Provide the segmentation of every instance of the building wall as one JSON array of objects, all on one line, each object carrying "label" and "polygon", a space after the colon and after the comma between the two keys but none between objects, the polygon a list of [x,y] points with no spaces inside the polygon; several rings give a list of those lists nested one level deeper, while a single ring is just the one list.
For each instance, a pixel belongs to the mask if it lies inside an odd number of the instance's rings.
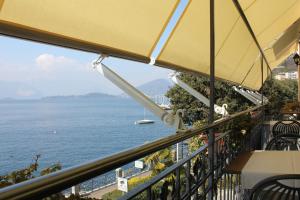
[{"label": "building wall", "polygon": [[284,72],[280,73],[278,73],[277,76],[276,74],[274,78],[278,80],[284,80],[289,79],[294,80],[298,79],[298,72],[296,71],[292,72],[288,72],[282,73]]}]

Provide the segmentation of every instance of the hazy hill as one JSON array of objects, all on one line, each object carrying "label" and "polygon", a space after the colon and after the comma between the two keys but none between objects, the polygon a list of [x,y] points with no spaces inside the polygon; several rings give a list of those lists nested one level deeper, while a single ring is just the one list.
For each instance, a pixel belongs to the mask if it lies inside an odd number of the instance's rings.
[{"label": "hazy hill", "polygon": [[[27,85],[23,83],[13,82],[8,82],[0,81],[0,99],[5,100],[17,100],[21,99],[22,100],[30,99],[53,100],[59,100],[79,98],[104,98],[117,97],[112,95],[100,93],[90,93],[82,95],[50,96],[43,97],[42,93],[36,89]],[[173,84],[169,80],[165,79],[157,79],[139,86],[138,89],[147,95],[152,97],[159,96],[163,96]],[[118,96],[119,97],[128,97],[125,93]]]},{"label": "hazy hill", "polygon": [[59,96],[50,96],[44,97],[40,100],[61,100],[78,99],[87,99],[106,98],[117,97],[112,95],[100,93],[87,93],[89,94],[79,95],[71,95],[61,96],[63,95]]},{"label": "hazy hill", "polygon": [[273,73],[274,75],[279,73],[282,72],[290,72],[297,71],[297,66],[294,62],[293,57],[293,55],[290,56],[285,60],[276,68],[273,71]]},{"label": "hazy hill", "polygon": [[42,97],[43,95],[40,91],[33,87],[29,85],[22,82],[1,81],[0,81],[0,99],[37,99]]}]

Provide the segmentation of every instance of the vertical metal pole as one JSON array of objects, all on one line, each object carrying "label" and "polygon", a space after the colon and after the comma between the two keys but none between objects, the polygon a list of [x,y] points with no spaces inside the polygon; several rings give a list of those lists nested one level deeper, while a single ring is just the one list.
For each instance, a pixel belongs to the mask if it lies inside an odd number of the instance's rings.
[{"label": "vertical metal pole", "polygon": [[262,55],[261,57],[261,86],[262,84],[261,89],[261,103],[263,106],[263,87],[264,83],[263,74],[264,70],[263,69],[263,60],[264,62]]},{"label": "vertical metal pole", "polygon": [[152,200],[152,194],[151,185],[147,190],[147,200]]},{"label": "vertical metal pole", "polygon": [[191,167],[191,160],[188,160],[186,164],[186,171],[185,169],[186,177],[186,190],[188,195],[188,199],[192,199],[191,196],[192,196],[191,191],[191,173],[190,175]]},{"label": "vertical metal pole", "polygon": [[180,181],[180,167],[178,167],[175,172],[176,176],[175,183],[175,198],[176,200],[180,200],[181,199],[180,196],[180,188],[181,190]]},{"label": "vertical metal pole", "polygon": [[300,77],[299,79],[300,75],[299,77],[300,73],[300,65],[297,66],[298,72],[298,101],[300,104]]},{"label": "vertical metal pole", "polygon": [[183,157],[183,142],[180,142],[176,144],[176,161],[179,162]]},{"label": "vertical metal pole", "polygon": [[[298,69],[298,101],[300,104],[300,65],[299,63],[297,67]],[[298,45],[297,52],[299,56],[300,54],[300,41],[298,41]]]},{"label": "vertical metal pole", "polygon": [[[265,148],[264,147],[265,142],[266,144],[266,134],[265,136],[266,132],[264,130],[265,111],[263,107],[262,109],[261,122],[261,132],[260,136],[261,144],[261,149]],[[264,64],[263,66],[264,60],[262,54],[261,56],[261,105],[265,104],[264,103],[263,97],[264,93],[264,69],[263,71]]]},{"label": "vertical metal pole", "polygon": [[[215,41],[215,32],[214,21],[215,23],[214,14],[214,0],[210,0],[210,104],[209,111],[208,124],[212,124],[214,120],[214,112],[215,92]],[[208,182],[209,191],[208,195],[208,199],[213,200],[214,194],[213,195],[214,189],[214,143],[215,137],[213,129],[209,129],[209,136],[208,134],[209,142],[208,153],[210,174]]]}]

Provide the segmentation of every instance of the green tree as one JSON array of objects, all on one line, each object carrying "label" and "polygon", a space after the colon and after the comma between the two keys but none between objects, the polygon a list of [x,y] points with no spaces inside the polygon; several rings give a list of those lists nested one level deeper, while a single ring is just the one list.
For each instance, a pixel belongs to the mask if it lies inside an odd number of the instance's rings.
[{"label": "green tree", "polygon": [[[174,111],[181,109],[185,110],[184,122],[196,127],[200,127],[206,124],[209,112],[208,107],[175,84],[165,95],[170,98],[171,105]],[[268,78],[263,85],[263,93],[269,100],[266,111],[266,114],[275,115],[279,113],[281,108],[288,102],[292,102],[297,100],[297,81],[293,80],[287,80],[281,81]],[[231,114],[245,110],[255,105],[238,93],[232,89],[233,84],[216,80],[215,85],[215,92],[216,104],[220,105],[225,104],[229,105],[227,111]],[[253,125],[253,120],[251,120],[251,114],[247,114],[231,121],[224,126],[220,127],[220,130],[214,130],[217,132],[222,132],[226,130],[232,130],[234,133],[234,137],[242,137],[242,135],[250,131],[250,130]],[[179,76],[180,79],[208,98],[210,93],[209,88],[209,78],[197,76],[191,74],[181,73]],[[203,137],[196,136],[190,140],[190,151],[193,151],[203,145]]]},{"label": "green tree", "polygon": [[172,165],[173,163],[174,156],[172,154],[171,148],[167,148],[162,150],[161,150],[149,155],[144,158],[145,163],[151,167],[152,173],[151,175],[154,176],[158,174],[162,171],[167,167]]},{"label": "green tree", "polygon": [[[17,170],[2,176],[0,176],[0,188],[2,188],[22,182],[28,180],[35,178],[38,170],[39,165],[38,160],[39,162],[40,155],[36,155],[33,159],[33,163],[32,163],[27,167],[23,169]],[[44,200],[82,200],[80,199],[88,200],[92,200],[95,198],[82,198],[78,195],[73,195],[73,194],[68,197],[66,197],[61,193],[57,193],[43,199]],[[40,172],[40,176],[46,175],[56,171],[61,170],[62,167],[60,163],[56,163],[54,164],[41,170]]]},{"label": "green tree", "polygon": [[271,79],[273,80],[268,79],[264,84],[263,91],[264,91],[264,95],[269,99],[269,102],[267,111],[269,115],[275,115],[279,114],[281,109],[285,104],[289,102],[293,102],[297,101],[297,92],[298,90],[297,85],[297,81],[295,80],[281,80]]},{"label": "green tree", "polygon": [[[185,109],[184,122],[190,125],[197,121],[201,120],[202,124],[207,118],[209,110],[207,106],[194,97],[177,85],[174,85],[165,95],[170,98],[173,110],[175,111],[179,109]],[[224,104],[228,104],[228,112],[233,113],[244,110],[253,105],[251,102],[233,90],[233,85],[229,83],[216,80],[215,85],[215,92],[216,104],[220,105]],[[195,76],[195,75],[184,73],[180,73],[179,78],[183,81],[202,94],[208,98],[210,93],[209,84],[209,79],[206,77]]]},{"label": "green tree", "polygon": [[[264,83],[263,88],[263,93],[269,100],[267,109],[267,113],[273,115],[279,113],[282,106],[288,102],[292,102],[297,101],[297,81],[293,80],[277,80],[268,78]],[[208,116],[209,108],[177,85],[174,85],[165,95],[170,98],[173,110],[175,111],[179,109],[185,109],[185,114],[184,121],[191,125],[196,122],[200,120],[203,125]],[[216,104],[220,105],[227,104],[229,113],[235,113],[246,109],[250,107],[255,105],[241,95],[234,91],[232,87],[233,85],[227,82],[223,82],[216,80],[215,85],[215,94]],[[210,93],[209,88],[209,79],[206,77],[195,76],[195,75],[185,73],[181,73],[179,76],[180,79],[202,94],[208,98]]]},{"label": "green tree", "polygon": [[[184,122],[194,126],[198,128],[204,126],[207,122],[209,108],[194,97],[178,86],[174,85],[167,93],[166,96],[170,98],[171,105],[174,111],[178,109],[184,109],[185,113]],[[244,97],[238,93],[233,89],[233,85],[227,82],[222,82],[216,79],[215,86],[215,94],[216,104],[220,106],[224,104],[228,105],[227,111],[231,114],[245,110],[250,107],[255,105]],[[246,115],[231,121],[225,125],[218,128],[220,129],[215,129],[215,133],[222,132],[229,130],[232,130],[234,137],[241,137],[248,132],[251,127],[251,119],[250,115]],[[180,79],[202,94],[208,98],[210,94],[209,85],[209,79],[206,77],[201,77],[190,74],[185,73],[181,73],[179,76]],[[189,140],[189,152],[193,152],[203,145],[207,139],[204,133],[194,137]],[[216,116],[215,114],[215,118],[219,118],[222,116]]]},{"label": "green tree", "polygon": [[[36,155],[33,159],[33,163],[32,163],[27,167],[23,169],[17,170],[3,176],[0,176],[0,188],[4,187],[18,183],[31,179],[35,177],[35,172],[37,171],[39,166],[38,161],[40,157],[40,155]],[[60,164],[58,163],[54,165],[56,165],[59,167],[57,168],[61,168]],[[52,167],[51,165],[50,167]],[[44,170],[46,170],[45,168]]]}]

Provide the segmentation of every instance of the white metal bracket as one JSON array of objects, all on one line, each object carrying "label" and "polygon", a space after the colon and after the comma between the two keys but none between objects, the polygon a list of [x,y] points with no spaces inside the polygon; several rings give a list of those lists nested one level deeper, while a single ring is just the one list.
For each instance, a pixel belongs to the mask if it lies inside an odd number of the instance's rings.
[{"label": "white metal bracket", "polygon": [[176,128],[176,132],[179,133],[185,132],[187,129],[187,128],[184,123],[182,119],[184,115],[184,110],[180,109],[178,111],[177,109],[175,116],[175,120],[174,124]]},{"label": "white metal bracket", "polygon": [[[190,94],[196,98],[201,102],[208,107],[210,106],[209,101],[209,99],[207,98],[199,92],[197,91],[193,88],[178,78],[177,74],[176,73],[172,73],[171,75],[170,73],[170,77],[173,82],[178,85]],[[227,111],[228,106],[227,104],[223,104],[222,107],[215,104],[214,107],[215,114],[216,113],[222,115],[222,117],[225,117],[229,115]]]},{"label": "white metal bracket", "polygon": [[108,79],[119,88],[138,102],[157,116],[167,125],[176,127],[178,132],[182,132],[182,131],[186,130],[186,128],[182,120],[183,112],[183,110],[180,110],[176,112],[178,113],[169,112],[163,109],[154,102],[152,100],[137,89],[120,76],[105,65],[101,62],[104,60],[105,56],[101,55],[98,59],[93,62],[94,68],[101,74]]},{"label": "white metal bracket", "polygon": [[262,97],[264,102],[268,102],[268,99],[264,96],[261,94],[257,92],[255,92],[248,90],[244,90],[243,88],[239,88],[235,86],[233,86],[233,89],[240,94],[249,100],[256,105],[260,105],[262,103],[261,100]]}]

